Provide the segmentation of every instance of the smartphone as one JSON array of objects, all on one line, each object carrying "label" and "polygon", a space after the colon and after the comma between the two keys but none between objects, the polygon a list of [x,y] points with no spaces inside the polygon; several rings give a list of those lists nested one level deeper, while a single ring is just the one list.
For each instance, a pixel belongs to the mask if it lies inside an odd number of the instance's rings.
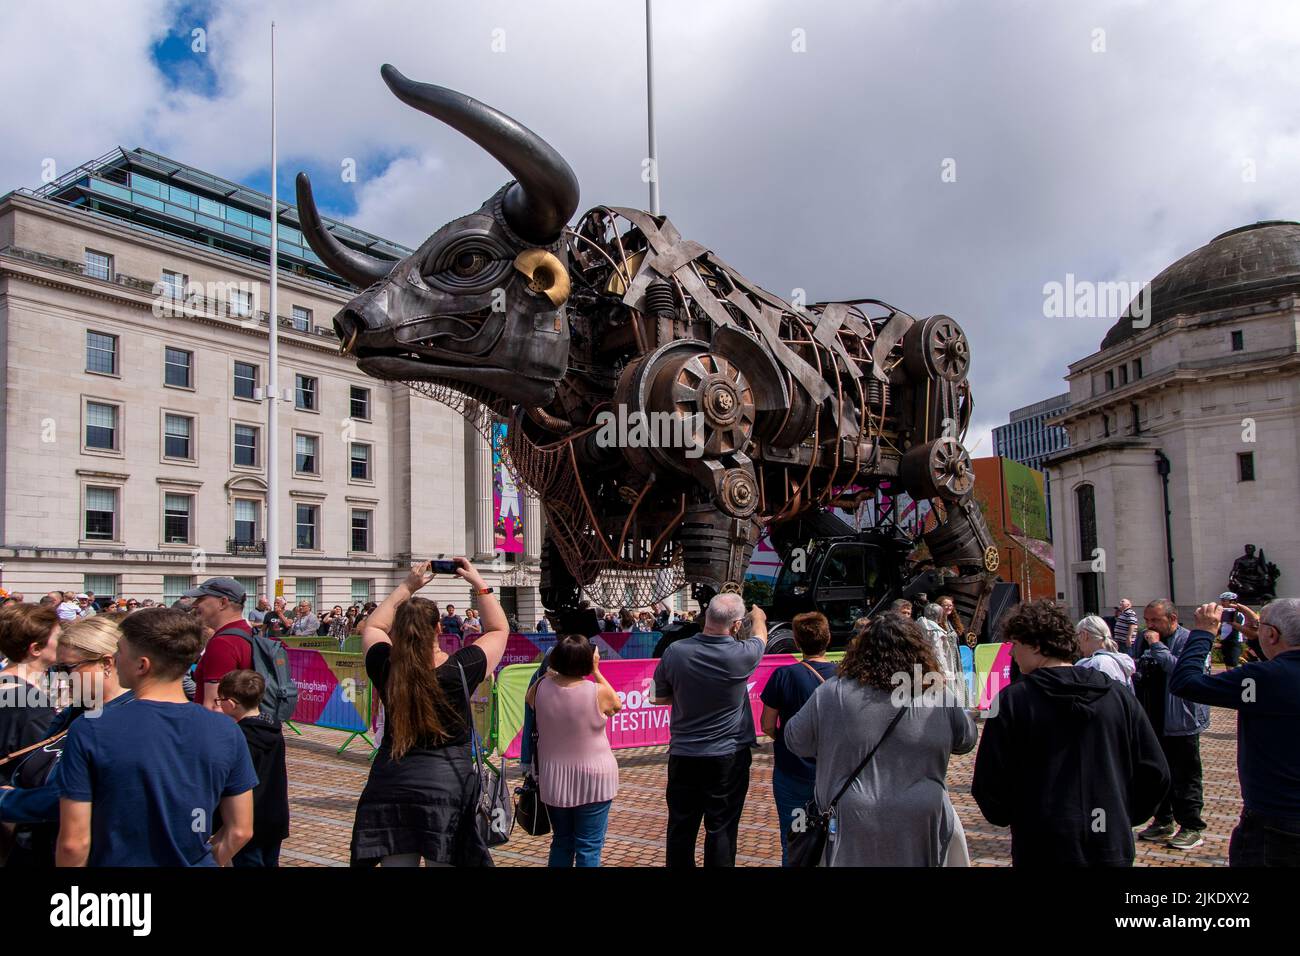
[{"label": "smartphone", "polygon": [[1225,625],[1236,626],[1238,623],[1238,616],[1239,612],[1233,608],[1225,608],[1221,610],[1220,624]]},{"label": "smartphone", "polygon": [[449,560],[433,560],[430,562],[432,573],[454,574],[457,570],[458,566],[455,561]]}]

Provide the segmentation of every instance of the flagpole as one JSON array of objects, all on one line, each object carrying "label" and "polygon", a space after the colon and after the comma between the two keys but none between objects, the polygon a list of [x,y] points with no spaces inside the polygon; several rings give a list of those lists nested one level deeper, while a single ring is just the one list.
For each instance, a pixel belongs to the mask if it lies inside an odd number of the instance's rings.
[{"label": "flagpole", "polygon": [[657,216],[660,212],[659,197],[659,175],[657,161],[657,146],[654,111],[653,84],[653,57],[651,0],[645,0],[646,28],[646,60],[648,147],[650,173],[649,192],[650,213]]},{"label": "flagpole", "polygon": [[271,185],[268,364],[266,395],[267,403],[267,440],[264,452],[267,468],[267,492],[265,540],[266,572],[266,588],[274,606],[274,598],[282,595],[279,574],[279,465],[278,416],[279,387],[278,368],[278,208],[276,114],[275,99],[275,24],[272,20],[271,27],[271,155],[270,177]]}]

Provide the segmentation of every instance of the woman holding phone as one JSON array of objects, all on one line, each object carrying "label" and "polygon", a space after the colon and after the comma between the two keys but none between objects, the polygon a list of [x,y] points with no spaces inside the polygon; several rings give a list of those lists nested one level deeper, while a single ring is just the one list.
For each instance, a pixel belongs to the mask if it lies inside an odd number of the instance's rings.
[{"label": "woman holding phone", "polygon": [[[419,866],[421,858],[430,866],[492,866],[491,857],[475,822],[481,784],[471,755],[472,716],[468,711],[465,688],[474,688],[495,670],[504,652],[508,633],[506,619],[494,594],[467,558],[459,557],[452,562],[422,562],[413,566],[407,577],[367,618],[362,635],[366,672],[385,709],[385,733],[357,807],[351,846],[351,865]],[[439,647],[440,619],[436,603],[414,596],[439,570],[448,568],[473,588],[482,612],[484,631],[476,642],[448,655]]]}]

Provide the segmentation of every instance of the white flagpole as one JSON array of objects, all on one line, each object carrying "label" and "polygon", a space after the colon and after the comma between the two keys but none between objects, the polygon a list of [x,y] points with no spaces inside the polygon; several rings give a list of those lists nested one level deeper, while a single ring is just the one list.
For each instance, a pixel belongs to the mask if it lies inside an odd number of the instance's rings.
[{"label": "white flagpole", "polygon": [[647,88],[648,155],[650,170],[649,192],[650,214],[659,216],[659,174],[657,162],[657,147],[654,112],[653,85],[653,62],[651,0],[645,0],[646,24],[646,66]]},{"label": "white flagpole", "polygon": [[278,403],[279,399],[278,370],[278,212],[275,86],[275,21],[271,25],[271,214],[268,340],[269,344],[266,395],[267,402],[267,440],[264,452],[267,465],[267,491],[265,541],[266,573],[266,588],[273,605],[275,597],[282,596],[279,584],[279,479]]}]

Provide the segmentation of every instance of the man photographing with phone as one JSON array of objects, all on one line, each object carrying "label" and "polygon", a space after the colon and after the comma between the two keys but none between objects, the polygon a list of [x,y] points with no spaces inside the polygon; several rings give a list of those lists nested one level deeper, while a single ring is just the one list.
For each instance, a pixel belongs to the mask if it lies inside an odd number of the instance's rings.
[{"label": "man photographing with phone", "polygon": [[[1243,804],[1241,817],[1229,840],[1229,866],[1300,866],[1300,712],[1300,599],[1278,599],[1266,605],[1258,617],[1244,605],[1208,603],[1197,608],[1193,631],[1170,678],[1170,691],[1186,699],[1209,705],[1232,708],[1238,711],[1238,768]],[[1214,637],[1224,620],[1224,610],[1241,611],[1245,620],[1241,628],[1248,640],[1257,640],[1263,659],[1217,674],[1203,674],[1197,662],[1209,653]]]},{"label": "man photographing with phone", "polygon": [[748,787],[752,748],[757,740],[747,687],[764,654],[767,641],[766,615],[756,604],[746,616],[742,597],[732,592],[715,595],[706,608],[703,629],[699,634],[673,642],[665,650],[654,673],[653,704],[671,706],[668,775],[666,798],[669,813],[666,862],[669,867],[694,867],[696,841],[701,820],[705,827],[704,866],[734,866],[738,828]]}]

